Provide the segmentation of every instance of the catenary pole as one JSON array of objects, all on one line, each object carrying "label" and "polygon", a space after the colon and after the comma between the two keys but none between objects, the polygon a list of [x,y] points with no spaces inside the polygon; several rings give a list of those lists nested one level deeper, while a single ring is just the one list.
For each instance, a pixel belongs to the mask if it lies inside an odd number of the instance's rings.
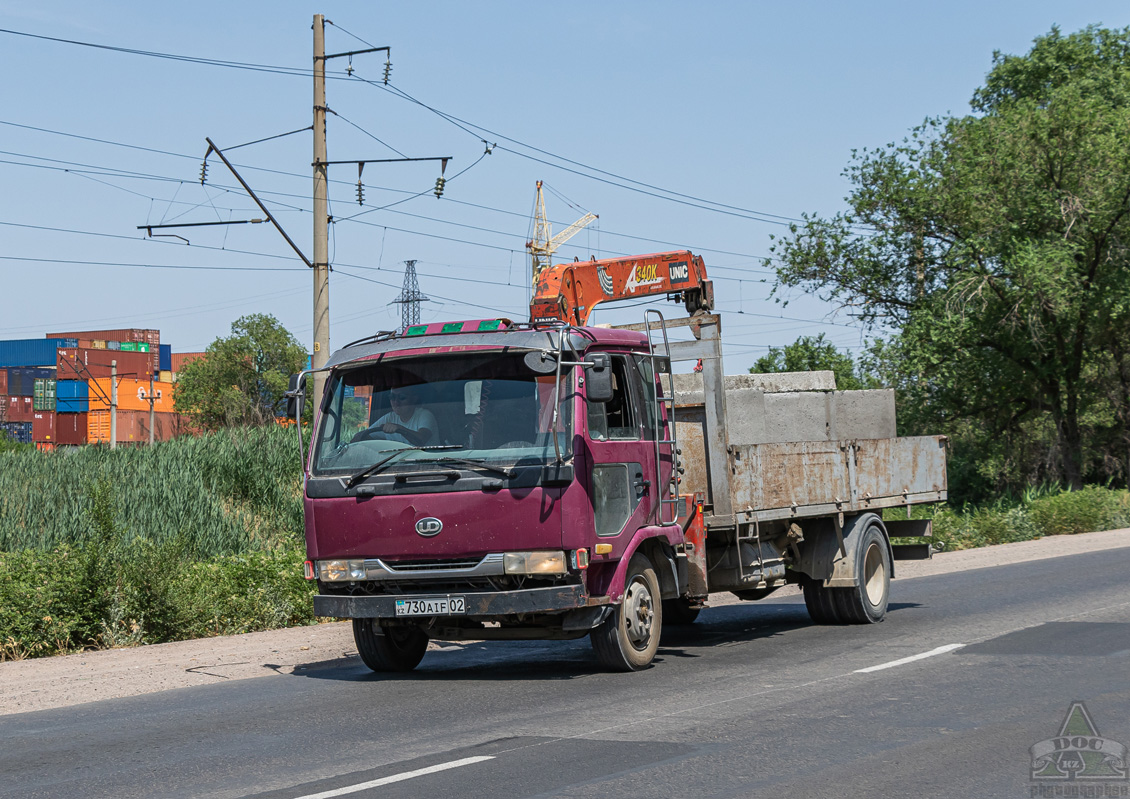
[{"label": "catenary pole", "polygon": [[117,359],[111,361],[111,386],[110,409],[110,448],[115,450],[117,435],[117,422],[116,415],[118,402],[117,377]]},{"label": "catenary pole", "polygon": [[[313,337],[312,367],[317,370],[325,366],[329,355],[329,291],[327,161],[326,128],[325,55],[325,22],[323,14],[316,14],[313,18],[314,45],[313,64],[314,89],[313,150]],[[314,376],[314,402],[320,405],[325,383],[325,373],[317,372]]]}]

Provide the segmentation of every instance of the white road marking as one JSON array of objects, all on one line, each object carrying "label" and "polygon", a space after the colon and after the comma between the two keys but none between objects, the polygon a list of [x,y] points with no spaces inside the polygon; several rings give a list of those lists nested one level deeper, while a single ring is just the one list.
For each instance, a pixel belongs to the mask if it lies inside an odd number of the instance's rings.
[{"label": "white road marking", "polygon": [[857,670],[853,673],[868,673],[888,669],[909,663],[956,650],[965,646],[965,644],[958,643],[945,645],[929,651],[893,661]]},{"label": "white road marking", "polygon": [[407,780],[426,775],[495,759],[494,756],[475,756],[439,764],[370,781],[323,792],[297,797],[295,799],[329,799],[390,784]]}]

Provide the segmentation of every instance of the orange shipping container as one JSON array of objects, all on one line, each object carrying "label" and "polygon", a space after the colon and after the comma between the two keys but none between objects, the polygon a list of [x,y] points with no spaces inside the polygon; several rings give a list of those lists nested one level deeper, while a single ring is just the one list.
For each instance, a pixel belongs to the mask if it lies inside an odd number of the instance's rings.
[{"label": "orange shipping container", "polygon": [[[149,380],[140,380],[127,378],[118,380],[118,410],[150,411],[149,399],[150,385]],[[109,411],[110,406],[108,401],[111,397],[111,378],[99,378],[90,381],[90,411]],[[155,400],[152,409],[158,413],[173,413],[175,410],[173,398],[173,384],[154,380],[152,384]]]},{"label": "orange shipping container", "polygon": [[[149,436],[149,411],[118,410],[117,414],[116,429],[118,443],[147,443]],[[184,416],[176,413],[154,413],[154,442],[167,441],[178,435],[193,432]],[[90,411],[87,417],[87,441],[92,444],[97,443],[108,443],[110,439],[110,411]]]}]

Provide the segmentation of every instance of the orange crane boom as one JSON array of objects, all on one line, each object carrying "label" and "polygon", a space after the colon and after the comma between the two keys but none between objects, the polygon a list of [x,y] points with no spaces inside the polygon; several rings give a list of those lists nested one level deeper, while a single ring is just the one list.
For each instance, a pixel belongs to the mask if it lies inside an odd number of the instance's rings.
[{"label": "orange crane boom", "polygon": [[681,297],[689,314],[702,310],[712,310],[714,302],[712,281],[708,280],[702,258],[686,250],[628,257],[557,264],[545,269],[539,274],[532,301],[530,319],[534,322],[562,321],[584,327],[596,304],[664,294]]}]

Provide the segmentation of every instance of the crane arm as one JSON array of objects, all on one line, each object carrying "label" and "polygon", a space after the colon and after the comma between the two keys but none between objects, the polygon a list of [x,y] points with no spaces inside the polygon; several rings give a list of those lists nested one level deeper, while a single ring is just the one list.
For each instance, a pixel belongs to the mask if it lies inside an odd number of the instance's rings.
[{"label": "crane arm", "polygon": [[538,277],[531,305],[531,322],[562,320],[570,324],[585,326],[594,307],[600,303],[664,294],[681,296],[689,313],[713,308],[713,286],[707,277],[703,259],[687,250],[638,256],[558,264],[543,270]]},{"label": "crane arm", "polygon": [[596,214],[588,213],[587,214],[553,237],[549,242],[546,250],[551,254],[562,244],[571,238],[592,222],[599,218]]}]

